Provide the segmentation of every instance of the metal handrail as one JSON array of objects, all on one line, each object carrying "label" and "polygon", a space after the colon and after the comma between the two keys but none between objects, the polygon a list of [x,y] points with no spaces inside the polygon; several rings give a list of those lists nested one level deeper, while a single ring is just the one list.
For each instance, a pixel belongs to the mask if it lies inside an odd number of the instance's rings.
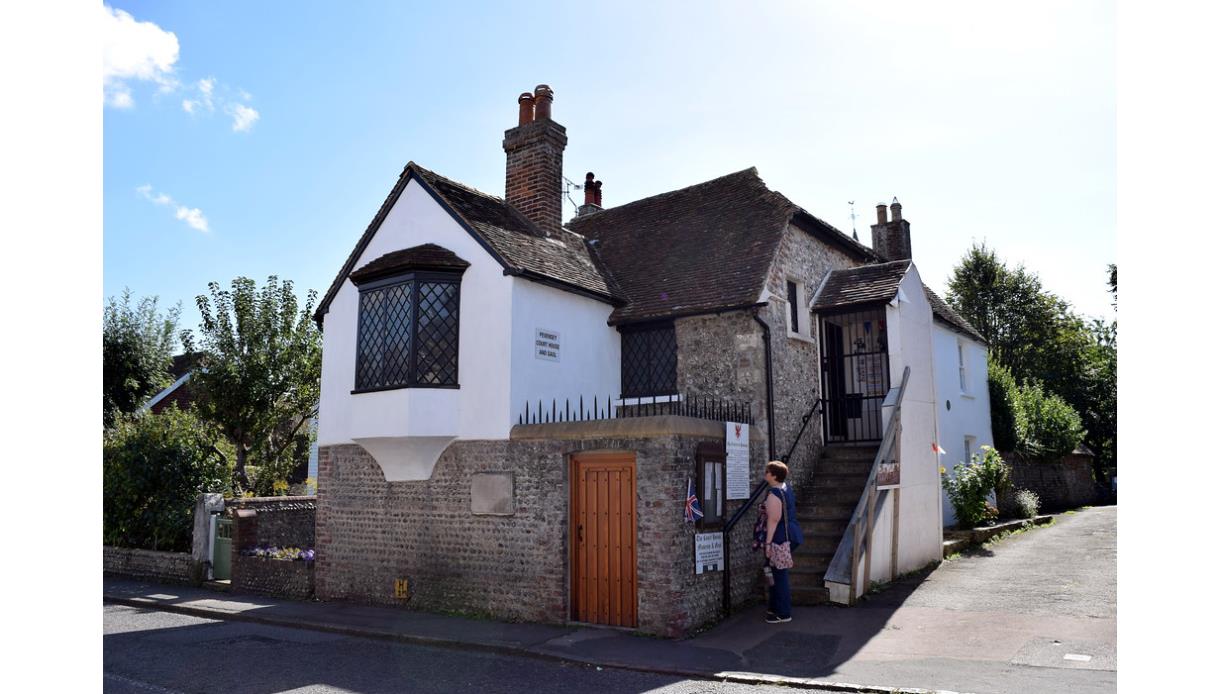
[{"label": "metal handrail", "polygon": [[[894,409],[885,423],[885,432],[872,465],[863,491],[852,513],[847,527],[850,532],[845,532],[825,574],[825,580],[842,583],[838,576],[832,578],[831,574],[834,569],[840,567],[850,553],[851,560],[848,581],[854,594],[854,581],[858,568],[858,558],[854,550],[857,543],[859,525],[865,515],[869,500],[880,466],[891,454],[897,439],[897,432],[900,427],[900,412],[910,373],[910,367],[906,366],[895,402]],[[854,601],[855,596],[851,594],[850,599]],[[870,544],[869,551],[873,550]]]}]

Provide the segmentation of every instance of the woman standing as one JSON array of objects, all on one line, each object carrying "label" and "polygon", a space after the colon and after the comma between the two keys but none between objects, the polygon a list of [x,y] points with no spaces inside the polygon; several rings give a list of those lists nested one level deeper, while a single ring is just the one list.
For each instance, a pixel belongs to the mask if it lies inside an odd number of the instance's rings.
[{"label": "woman standing", "polygon": [[[783,623],[791,621],[791,597],[789,579],[791,564],[790,547],[777,547],[789,543],[786,514],[788,509],[787,492],[785,485],[788,469],[784,462],[772,461],[765,466],[764,478],[769,486],[764,506],[766,513],[766,539],[764,544],[767,560],[774,582],[768,593],[768,613],[766,619],[767,623]],[[787,557],[780,556],[788,549]]]}]

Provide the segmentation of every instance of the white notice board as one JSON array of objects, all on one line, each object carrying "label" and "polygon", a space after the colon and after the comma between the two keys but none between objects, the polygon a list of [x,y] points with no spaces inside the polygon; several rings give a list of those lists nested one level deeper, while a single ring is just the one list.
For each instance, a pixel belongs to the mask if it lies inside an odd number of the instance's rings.
[{"label": "white notice board", "polygon": [[744,423],[726,422],[726,499],[747,499],[750,495],[749,457],[749,424]]},{"label": "white notice board", "polygon": [[535,335],[534,355],[536,359],[559,362],[560,360],[560,335],[557,331],[541,328],[536,328]]},{"label": "white notice board", "polygon": [[723,570],[723,534],[719,532],[699,533],[694,535],[695,557],[695,574],[701,574],[707,571],[716,571]]}]

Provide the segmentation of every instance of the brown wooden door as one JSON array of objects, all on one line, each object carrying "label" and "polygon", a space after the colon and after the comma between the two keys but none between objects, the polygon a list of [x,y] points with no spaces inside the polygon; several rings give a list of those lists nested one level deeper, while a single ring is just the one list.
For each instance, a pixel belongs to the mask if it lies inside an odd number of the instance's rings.
[{"label": "brown wooden door", "polygon": [[635,457],[633,453],[592,453],[572,456],[572,571],[573,619],[584,622],[629,627],[637,627],[636,562],[636,506]]}]

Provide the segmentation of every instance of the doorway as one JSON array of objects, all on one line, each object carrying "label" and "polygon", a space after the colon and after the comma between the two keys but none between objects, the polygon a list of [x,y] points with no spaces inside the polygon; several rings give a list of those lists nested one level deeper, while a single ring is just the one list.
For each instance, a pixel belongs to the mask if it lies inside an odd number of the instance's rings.
[{"label": "doorway", "polygon": [[578,453],[571,458],[571,535],[572,617],[575,621],[625,627],[637,627],[636,552],[636,499],[635,454],[631,452]]}]

